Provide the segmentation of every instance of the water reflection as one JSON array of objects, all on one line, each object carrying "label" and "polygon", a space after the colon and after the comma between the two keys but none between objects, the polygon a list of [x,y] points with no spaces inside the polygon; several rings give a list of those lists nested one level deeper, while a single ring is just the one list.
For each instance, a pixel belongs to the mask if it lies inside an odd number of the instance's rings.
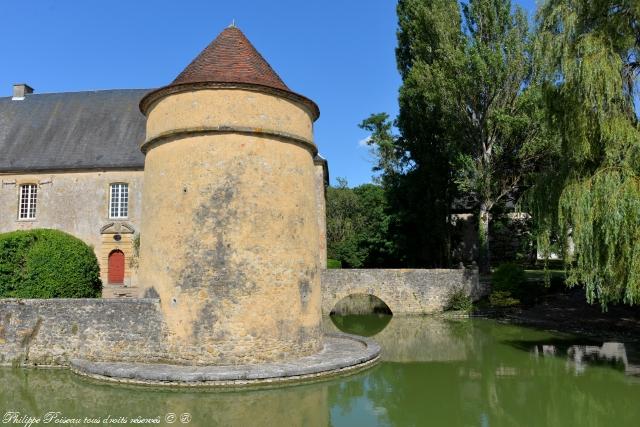
[{"label": "water reflection", "polygon": [[573,337],[482,320],[469,321],[419,317],[407,318],[394,317],[383,330],[372,337],[382,345],[384,362],[369,379],[365,400],[378,416],[378,425],[420,425],[426,421],[435,425],[582,425],[586,426],[615,425],[638,425],[640,418],[640,384],[631,377],[622,375],[621,369],[629,375],[637,371],[632,352],[622,343],[586,343]]},{"label": "water reflection", "polygon": [[[371,319],[371,333],[376,332],[374,339],[382,344],[384,361],[375,367],[358,375],[314,384],[263,390],[227,392],[133,388],[87,381],[63,370],[48,371],[0,369],[0,409],[37,413],[58,410],[69,416],[127,416],[164,417],[166,413],[192,413],[191,426],[327,426],[424,425],[531,426],[636,426],[640,417],[640,383],[624,373],[634,373],[638,362],[636,349],[625,343],[597,343],[577,340],[571,337],[482,320],[458,321],[418,317],[408,318],[394,317],[380,330],[380,319]],[[326,319],[325,326],[329,331],[337,329],[332,320]],[[367,319],[356,321],[358,328],[366,327]],[[352,319],[339,325],[355,324],[356,319]],[[159,425],[169,425],[163,419]]]},{"label": "water reflection", "polygon": [[334,316],[325,319],[324,326],[327,331],[339,331],[363,335],[362,331],[373,337],[382,347],[382,359],[386,361],[401,362],[424,362],[465,360],[468,353],[473,351],[473,344],[471,323],[467,321],[452,321],[434,317],[427,317],[415,316],[407,317],[370,315],[362,316]]},{"label": "water reflection", "polygon": [[531,352],[536,357],[566,357],[567,361],[567,366],[571,368],[575,374],[579,375],[584,373],[588,366],[607,365],[615,369],[619,369],[628,375],[636,376],[640,375],[640,360],[630,361],[627,352],[625,344],[618,342],[605,342],[600,345],[574,345],[534,344]]},{"label": "water reflection", "polygon": [[[325,322],[328,330],[333,330],[346,332],[352,334],[368,337],[375,336],[387,327],[393,316],[386,314],[358,315],[349,314],[347,315],[330,316],[331,322],[326,321],[330,318],[325,318]],[[336,329],[331,328],[332,323]]]},{"label": "water reflection", "polygon": [[[184,413],[191,416],[190,426],[247,426],[254,425],[277,426],[294,425],[325,426],[329,424],[328,393],[326,387],[307,386],[289,387],[276,390],[258,390],[238,392],[217,392],[209,390],[169,389],[119,385],[96,382],[79,377],[67,370],[0,369],[0,381],[3,386],[0,392],[0,417],[8,411],[15,411],[32,416],[41,416],[49,412],[60,412],[63,417],[81,420],[85,417],[118,419],[123,416],[130,421],[124,425],[133,425],[136,417],[159,421],[159,425],[171,425],[165,418],[170,414],[176,414],[177,418]],[[181,424],[178,418],[174,423]]]},{"label": "water reflection", "polygon": [[[447,319],[432,317],[395,317],[380,315],[349,315],[347,316],[335,316],[325,319],[325,329],[329,331],[339,331],[373,337],[383,348],[383,360],[393,362],[422,362],[467,360],[469,354],[478,350],[474,336],[474,321]],[[531,331],[535,340],[504,340],[511,345],[529,352],[535,357],[558,357],[566,359],[566,364],[576,374],[583,374],[588,366],[597,366],[606,365],[622,371],[627,375],[640,376],[640,354],[633,354],[631,361],[624,343],[618,342],[605,342],[600,345],[577,337],[557,335],[550,340],[544,341],[545,335],[550,333]],[[515,370],[507,367],[500,367],[498,375],[515,375]],[[500,329],[507,331],[512,327],[503,324]]]}]

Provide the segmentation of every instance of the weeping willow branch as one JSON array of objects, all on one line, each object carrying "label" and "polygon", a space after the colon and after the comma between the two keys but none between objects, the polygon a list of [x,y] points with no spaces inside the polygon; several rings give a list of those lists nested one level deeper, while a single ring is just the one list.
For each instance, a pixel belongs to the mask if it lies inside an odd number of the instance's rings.
[{"label": "weeping willow branch", "polygon": [[[604,168],[585,180],[568,184],[562,192],[559,199],[558,222],[560,226],[560,234],[564,239],[563,244],[565,259],[569,265],[567,282],[571,286],[585,284],[587,300],[591,303],[597,300],[605,309],[608,303],[622,300],[628,304],[637,304],[640,296],[640,177],[626,173],[620,168]],[[573,245],[573,251],[568,249]]]},{"label": "weeping willow branch", "polygon": [[599,1],[575,0],[548,0],[542,5],[538,18],[538,35],[535,53],[544,87],[548,122],[556,130],[558,155],[539,174],[530,194],[531,206],[538,222],[540,249],[548,254],[555,238],[560,244],[568,271],[569,286],[584,285],[588,302],[598,301],[604,309],[611,303],[621,301],[631,305],[640,302],[640,129],[634,100],[638,97],[637,75],[639,51],[640,8],[636,0]]}]

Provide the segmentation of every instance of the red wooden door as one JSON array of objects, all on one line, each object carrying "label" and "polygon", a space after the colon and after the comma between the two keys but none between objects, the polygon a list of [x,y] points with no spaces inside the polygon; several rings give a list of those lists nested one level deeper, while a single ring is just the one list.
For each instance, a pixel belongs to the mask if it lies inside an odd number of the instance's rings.
[{"label": "red wooden door", "polygon": [[110,284],[124,284],[124,276],[125,258],[123,252],[119,250],[115,250],[109,254],[108,265],[108,280]]}]

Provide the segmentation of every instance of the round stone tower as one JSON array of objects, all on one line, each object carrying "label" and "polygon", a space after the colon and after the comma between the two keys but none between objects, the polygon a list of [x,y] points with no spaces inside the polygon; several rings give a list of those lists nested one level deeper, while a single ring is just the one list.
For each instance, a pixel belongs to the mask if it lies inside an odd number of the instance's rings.
[{"label": "round stone tower", "polygon": [[238,28],[232,27],[224,30],[171,84],[150,93],[141,101],[140,108],[147,117],[146,141],[142,144],[145,160],[139,275],[140,284],[147,288],[146,295],[158,295],[166,324],[167,360],[187,364],[241,364],[284,360],[318,352],[322,347],[320,281],[318,259],[319,236],[314,179],[314,157],[317,151],[313,141],[313,123],[320,115],[316,104],[290,90]]}]

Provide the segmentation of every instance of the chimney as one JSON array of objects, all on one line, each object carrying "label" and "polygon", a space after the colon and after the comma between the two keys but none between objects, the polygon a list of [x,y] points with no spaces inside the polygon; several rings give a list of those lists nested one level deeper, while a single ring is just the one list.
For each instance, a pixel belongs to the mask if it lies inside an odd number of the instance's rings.
[{"label": "chimney", "polygon": [[25,95],[33,93],[34,89],[28,85],[23,83],[19,84],[14,84],[13,87],[13,95],[12,100],[23,100],[25,99]]}]

